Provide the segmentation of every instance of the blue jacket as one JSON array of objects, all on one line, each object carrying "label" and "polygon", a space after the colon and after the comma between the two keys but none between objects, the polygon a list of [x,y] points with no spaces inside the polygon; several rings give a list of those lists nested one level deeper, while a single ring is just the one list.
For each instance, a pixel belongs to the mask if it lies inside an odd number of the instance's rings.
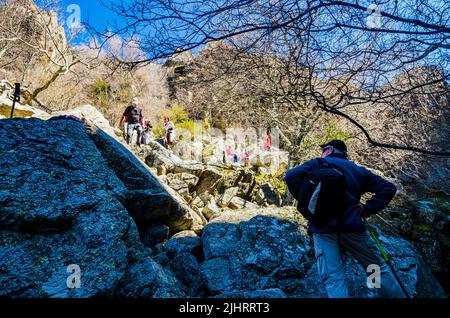
[{"label": "blue jacket", "polygon": [[[367,215],[372,215],[379,212],[387,206],[396,193],[396,186],[392,183],[373,173],[367,169],[354,163],[343,156],[335,154],[332,154],[325,158],[329,162],[335,164],[344,173],[346,182],[346,197],[344,203],[345,210],[341,216],[339,221],[336,219],[331,220],[328,224],[320,227],[310,224],[310,231],[313,233],[329,233],[344,232],[362,232],[366,231],[366,227],[357,207],[363,193],[373,193],[372,198],[365,203],[364,207]],[[299,191],[299,182],[303,177],[306,170],[312,169],[319,164],[316,158],[288,171],[285,177],[285,181],[291,194],[296,197]]]}]

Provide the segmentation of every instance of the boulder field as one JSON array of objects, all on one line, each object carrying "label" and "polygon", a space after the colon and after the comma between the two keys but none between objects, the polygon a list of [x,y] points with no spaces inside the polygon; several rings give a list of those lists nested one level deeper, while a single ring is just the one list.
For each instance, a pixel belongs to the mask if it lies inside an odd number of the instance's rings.
[{"label": "boulder field", "polygon": [[[27,119],[0,120],[0,293],[0,297],[239,297],[325,297],[316,269],[311,239],[306,232],[305,222],[293,207],[278,207],[280,199],[269,185],[256,189],[254,177],[246,168],[225,172],[218,168],[180,161],[154,143],[142,150],[146,152],[142,160],[118,139],[87,120],[83,123],[75,120],[45,120],[31,118]],[[413,297],[441,297],[445,294],[414,246],[404,239],[379,231],[380,240],[392,257],[394,266]],[[365,271],[349,258],[347,267],[352,296],[366,297]],[[79,288],[69,288],[74,266],[79,269]],[[165,170],[156,177],[151,167]]]}]

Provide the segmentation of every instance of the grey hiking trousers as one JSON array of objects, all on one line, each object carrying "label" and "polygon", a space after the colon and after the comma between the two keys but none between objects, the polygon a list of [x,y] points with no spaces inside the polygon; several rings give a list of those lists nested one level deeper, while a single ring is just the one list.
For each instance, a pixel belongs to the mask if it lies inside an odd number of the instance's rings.
[{"label": "grey hiking trousers", "polygon": [[127,124],[127,140],[126,138],[127,144],[131,144],[134,130],[137,130],[137,138],[136,142],[138,146],[139,145],[141,144],[141,136],[143,131],[142,126],[138,123],[134,124]]},{"label": "grey hiking trousers", "polygon": [[342,257],[344,252],[348,251],[366,270],[370,264],[374,264],[380,266],[380,288],[369,288],[369,297],[379,296],[385,298],[406,298],[406,297],[395,277],[384,260],[375,242],[367,230],[366,232],[343,233],[339,234],[339,245],[338,243],[338,234],[313,234],[315,253],[319,274],[326,287],[328,297],[333,298],[349,298],[348,286],[345,275],[345,263]]}]

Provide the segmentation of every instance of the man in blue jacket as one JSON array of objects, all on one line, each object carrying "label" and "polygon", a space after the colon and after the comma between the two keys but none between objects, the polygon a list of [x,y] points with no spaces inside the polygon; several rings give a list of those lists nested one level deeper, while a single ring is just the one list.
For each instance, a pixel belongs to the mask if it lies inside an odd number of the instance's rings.
[{"label": "man in blue jacket", "polygon": [[[370,235],[363,218],[377,213],[386,207],[396,193],[395,185],[361,166],[357,165],[348,159],[347,148],[344,142],[340,140],[335,140],[321,146],[323,150],[322,158],[338,167],[345,177],[346,196],[344,202],[344,210],[339,219],[335,218],[324,225],[318,226],[310,222],[309,229],[313,236],[315,251],[319,274],[325,284],[329,298],[345,298],[349,297],[347,282],[345,278],[345,265],[342,257],[343,252],[347,251],[354,256],[361,265],[366,269],[371,265],[378,265],[380,270],[380,286],[374,290],[382,297],[393,297],[402,298],[406,297],[382,256],[375,242]],[[319,165],[318,159],[313,159],[296,168],[291,169],[286,173],[285,180],[290,192],[296,197],[300,189],[300,181],[304,176],[306,171],[313,169]],[[365,193],[373,193],[373,197],[364,204],[360,203],[361,196]],[[374,295],[372,288],[369,295]]]}]

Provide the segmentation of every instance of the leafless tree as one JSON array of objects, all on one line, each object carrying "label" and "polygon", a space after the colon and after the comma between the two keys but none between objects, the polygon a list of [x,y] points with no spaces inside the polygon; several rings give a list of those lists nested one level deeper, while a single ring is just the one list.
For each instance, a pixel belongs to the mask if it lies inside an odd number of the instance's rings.
[{"label": "leafless tree", "polygon": [[40,96],[45,92],[61,77],[69,74],[76,75],[75,67],[81,63],[88,67],[89,62],[82,59],[80,54],[75,50],[66,34],[73,35],[65,31],[58,20],[57,4],[54,0],[43,4],[41,8],[37,7],[32,0],[15,0],[13,1],[4,1],[0,6],[0,68],[6,73],[5,77],[13,81],[22,82],[24,89],[24,102],[29,104],[33,103],[48,110],[48,100],[44,103],[40,101]]},{"label": "leafless tree", "polygon": [[[372,146],[411,151],[420,153],[449,156],[449,152],[440,146],[418,142],[414,139],[385,141],[374,137],[365,125],[358,121],[353,112],[364,113],[371,109],[388,109],[393,112],[400,112],[400,104],[395,102],[407,96],[448,95],[448,85],[439,85],[448,82],[449,72],[449,39],[450,33],[449,18],[450,4],[445,0],[429,1],[386,1],[373,4],[356,1],[311,0],[303,1],[286,0],[272,1],[251,0],[243,1],[230,0],[216,1],[181,1],[165,0],[139,1],[126,2],[106,2],[107,6],[121,17],[120,22],[107,33],[103,33],[105,41],[118,34],[130,40],[130,44],[139,46],[145,54],[144,58],[130,59],[116,58],[121,62],[131,65],[135,65],[189,50],[197,50],[209,42],[223,41],[241,51],[262,55],[270,52],[271,57],[285,62],[289,69],[297,69],[296,74],[301,74],[302,85],[293,85],[280,96],[285,100],[295,97],[315,102],[311,104],[323,111],[343,117],[359,129]],[[399,86],[395,79],[399,76],[427,66],[437,66],[441,69],[431,81]],[[276,94],[270,98],[281,98]]]}]

